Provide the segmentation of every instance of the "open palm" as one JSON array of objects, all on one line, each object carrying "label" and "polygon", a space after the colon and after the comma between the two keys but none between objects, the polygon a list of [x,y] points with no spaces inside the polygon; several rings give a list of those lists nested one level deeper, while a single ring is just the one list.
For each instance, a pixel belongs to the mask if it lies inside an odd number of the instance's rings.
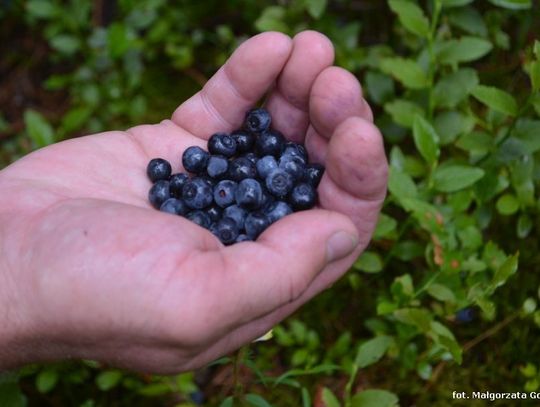
[{"label": "open palm", "polygon": [[[21,350],[5,358],[7,365],[66,358],[89,358],[148,372],[170,373],[197,367],[256,338],[340,277],[369,242],[385,194],[387,166],[380,134],[372,122],[371,112],[353,75],[332,65],[333,49],[326,37],[314,32],[302,32],[293,39],[278,33],[265,33],[245,41],[202,90],[180,106],[170,119],[154,125],[140,125],[125,132],[115,131],[70,140],[33,152],[0,173],[0,229],[2,257],[0,268],[5,277],[7,317],[14,333],[11,342]],[[185,219],[153,210],[146,199],[150,183],[145,174],[147,161],[158,156],[171,161],[174,173],[181,171],[181,153],[190,145],[205,147],[207,138],[214,132],[232,130],[240,126],[245,112],[265,95],[275,128],[296,142],[305,142],[312,161],[323,163],[327,169],[319,187],[320,209],[296,213],[272,225],[255,241],[224,247],[211,233]]]}]

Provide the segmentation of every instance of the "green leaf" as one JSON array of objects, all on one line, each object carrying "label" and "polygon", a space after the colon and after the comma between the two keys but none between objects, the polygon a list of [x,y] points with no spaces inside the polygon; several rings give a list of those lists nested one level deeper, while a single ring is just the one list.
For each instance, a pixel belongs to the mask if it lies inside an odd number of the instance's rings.
[{"label": "green leaf", "polygon": [[[302,407],[311,407],[311,398],[308,389],[307,389],[304,387],[303,386],[301,390],[302,398]],[[337,407],[340,407],[338,403]],[[324,393],[323,396],[324,398]],[[331,407],[333,406],[328,406]]]},{"label": "green leaf", "polygon": [[327,0],[305,0],[306,2],[306,8],[308,12],[313,18],[318,19],[322,16],[327,6]]},{"label": "green leaf", "polygon": [[414,308],[405,308],[394,311],[393,316],[399,321],[406,324],[412,325],[417,327],[420,331],[425,332],[429,331],[431,321],[433,317],[428,311],[424,309]]},{"label": "green leaf", "polygon": [[35,17],[40,18],[45,18],[43,19],[54,17],[58,14],[59,10],[56,5],[52,2],[48,0],[31,0],[26,3],[26,9],[29,14]]},{"label": "green leaf", "polygon": [[40,148],[48,145],[54,143],[54,137],[53,130],[51,126],[41,114],[36,111],[32,110],[26,110],[24,114],[24,120],[28,134],[37,148]]},{"label": "green leaf", "polygon": [[55,386],[58,381],[59,377],[58,372],[52,369],[45,369],[40,372],[36,377],[36,387],[40,393],[46,393],[52,390]]},{"label": "green leaf", "polygon": [[394,82],[388,75],[377,72],[369,71],[365,76],[365,83],[368,94],[371,100],[380,105],[385,102],[394,95],[395,91]]},{"label": "green leaf", "polygon": [[386,352],[393,341],[392,337],[388,336],[379,336],[364,342],[359,348],[355,360],[355,364],[360,368],[364,368],[375,363],[383,357]]},{"label": "green leaf", "polygon": [[455,296],[452,290],[445,286],[441,284],[434,283],[427,288],[427,292],[433,297],[440,301],[447,302],[451,302],[451,303],[455,302]]},{"label": "green leaf", "polygon": [[531,232],[533,226],[533,222],[530,216],[526,214],[521,214],[519,217],[516,228],[516,232],[519,238],[522,239],[526,238],[530,233],[530,230]]},{"label": "green leaf", "polygon": [[438,55],[438,61],[443,64],[447,64],[452,65],[461,63],[474,61],[484,56],[490,52],[493,47],[490,42],[482,38],[465,36],[458,40],[452,39],[439,44]]},{"label": "green leaf", "polygon": [[530,297],[523,302],[522,308],[525,314],[531,314],[535,311],[537,307],[537,303],[535,299]]},{"label": "green leaf", "polygon": [[385,58],[380,61],[380,67],[383,72],[390,75],[402,83],[405,87],[413,89],[420,89],[425,88],[429,85],[429,81],[425,73],[419,65],[414,61],[415,60],[395,57],[396,58]]},{"label": "green leaf", "polygon": [[449,7],[459,7],[464,6],[473,2],[475,0],[441,0],[443,7],[451,8]]},{"label": "green leaf", "polygon": [[383,267],[383,263],[381,258],[379,254],[375,253],[376,252],[365,251],[356,262],[354,267],[362,271],[369,273],[377,273],[381,271]]},{"label": "green leaf", "polygon": [[232,396],[230,396],[223,400],[219,406],[220,407],[233,407],[234,403],[234,400]]},{"label": "green leaf", "polygon": [[437,168],[433,174],[434,188],[441,192],[454,192],[472,185],[484,176],[485,172],[480,168],[471,167],[462,165],[449,165]]},{"label": "green leaf", "polygon": [[413,125],[413,135],[415,144],[417,149],[429,165],[433,166],[438,159],[440,152],[438,145],[439,143],[439,137],[432,125],[421,116],[416,116]]},{"label": "green leaf", "polygon": [[539,40],[535,40],[533,48],[533,52],[536,58],[539,59],[540,59],[540,42]]},{"label": "green leaf", "polygon": [[146,385],[142,387],[137,390],[137,394],[143,395],[144,396],[153,397],[166,394],[171,392],[171,388],[169,384],[164,382],[159,382],[155,383],[151,383]]},{"label": "green leaf", "polygon": [[271,404],[266,401],[262,396],[256,394],[250,393],[252,394],[247,394],[245,395],[245,399],[248,403],[249,404],[256,407],[272,407]]},{"label": "green leaf", "polygon": [[494,87],[479,85],[472,91],[472,95],[478,100],[495,111],[512,116],[516,116],[518,111],[517,103],[513,96],[502,90]]},{"label": "green leaf", "polygon": [[355,394],[351,400],[351,407],[397,407],[399,402],[398,397],[393,393],[383,390],[368,389]]},{"label": "green leaf", "polygon": [[322,391],[322,400],[325,407],[340,407],[340,403],[336,396],[335,396],[331,390],[326,387],[324,387]]},{"label": "green leaf", "polygon": [[511,215],[515,213],[519,210],[519,202],[517,198],[512,194],[508,193],[503,195],[497,200],[496,204],[496,208],[499,213],[503,215]]},{"label": "green leaf", "polygon": [[393,233],[396,229],[397,225],[397,221],[393,218],[383,213],[380,213],[375,231],[374,232],[373,237],[375,240],[387,237]]},{"label": "green leaf", "polygon": [[62,53],[67,54],[72,54],[78,50],[80,46],[80,42],[79,39],[71,35],[60,35],[53,37],[50,41],[51,46],[56,50]]},{"label": "green leaf", "polygon": [[471,117],[457,111],[452,110],[450,111],[444,111],[439,113],[436,117],[434,123],[435,130],[440,137],[440,145],[446,145],[454,141],[460,134],[469,134],[476,124],[475,120]]},{"label": "green leaf", "polygon": [[384,110],[389,114],[390,114],[394,122],[401,126],[410,128],[413,125],[415,117],[418,115],[424,116],[425,114],[424,110],[420,106],[413,102],[406,100],[400,99],[396,99],[390,102],[389,102],[384,105]]},{"label": "green leaf", "polygon": [[516,10],[528,9],[532,7],[532,0],[489,0],[492,4],[497,5],[497,6],[509,9]]},{"label": "green leaf", "polygon": [[435,85],[434,92],[434,97],[436,105],[442,107],[447,107],[452,108],[456,106],[467,97],[474,88],[478,85],[479,81],[478,76],[475,70],[470,68],[464,68],[444,77]]},{"label": "green leaf", "polygon": [[0,382],[0,406],[5,407],[27,407],[27,398],[21,390],[17,382],[8,381],[4,383]]},{"label": "green leaf", "polygon": [[445,326],[437,321],[431,321],[431,329],[428,335],[437,343],[449,351],[454,359],[460,365],[462,361],[462,350],[451,331]]},{"label": "green leaf", "polygon": [[107,391],[117,386],[122,378],[122,372],[115,370],[105,371],[100,373],[96,378],[96,383],[98,388],[103,391]]},{"label": "green leaf", "polygon": [[389,0],[389,5],[392,11],[397,14],[400,21],[403,26],[412,33],[422,37],[427,37],[429,33],[429,21],[420,7],[412,2],[404,0]]},{"label": "green leaf", "polygon": [[482,37],[486,37],[488,33],[487,27],[481,14],[474,7],[470,7],[454,10],[449,16],[449,20],[454,26],[458,27],[472,35],[478,35]]},{"label": "green leaf", "polygon": [[259,18],[255,22],[255,26],[260,32],[267,31],[273,31],[288,32],[288,27],[283,21],[286,15],[286,9],[280,6],[270,6],[265,8]]},{"label": "green leaf", "polygon": [[495,289],[503,285],[511,275],[515,274],[518,268],[518,254],[514,254],[516,255],[508,256],[507,258],[497,270],[495,274],[491,283],[491,288]]},{"label": "green leaf", "polygon": [[414,198],[417,196],[418,192],[416,185],[410,176],[390,166],[388,186],[390,193],[399,199],[408,198]]},{"label": "green leaf", "polygon": [[529,75],[530,77],[533,90],[536,91],[540,90],[540,61],[535,61],[530,64],[529,69]]}]

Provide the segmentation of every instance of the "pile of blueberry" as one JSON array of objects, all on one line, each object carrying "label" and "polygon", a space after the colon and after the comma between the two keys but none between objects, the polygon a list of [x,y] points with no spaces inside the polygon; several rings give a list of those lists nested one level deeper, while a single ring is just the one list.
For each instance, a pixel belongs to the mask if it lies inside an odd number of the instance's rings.
[{"label": "pile of blueberry", "polygon": [[147,175],[153,183],[148,196],[152,206],[164,212],[182,216],[211,231],[226,245],[248,240],[254,240],[272,223],[293,212],[313,208],[317,201],[317,188],[325,168],[319,164],[309,164],[307,152],[301,144],[286,141],[281,133],[271,128],[271,116],[264,108],[257,108],[247,112],[242,129],[230,133],[214,133],[208,141],[208,152],[197,146],[188,147],[184,152],[182,158],[183,167],[192,174],[180,173],[171,175],[172,170],[169,162],[160,158],[151,159],[147,167]]}]

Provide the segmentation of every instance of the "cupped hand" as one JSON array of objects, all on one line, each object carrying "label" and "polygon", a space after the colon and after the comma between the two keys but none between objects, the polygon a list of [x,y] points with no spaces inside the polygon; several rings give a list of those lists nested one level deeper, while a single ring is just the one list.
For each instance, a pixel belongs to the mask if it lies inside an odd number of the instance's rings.
[{"label": "cupped hand", "polygon": [[[32,153],[0,172],[0,301],[4,331],[0,336],[0,367],[10,367],[29,362],[73,358],[89,358],[140,371],[170,373],[196,368],[258,337],[343,275],[370,240],[386,191],[387,165],[380,133],[372,122],[372,114],[353,75],[333,65],[333,48],[328,39],[319,33],[306,31],[291,38],[278,33],[263,33],[244,42],[199,93],[178,107],[171,118],[158,124],[137,126],[125,132],[113,131],[61,142]],[[247,110],[264,96],[275,127],[295,142],[305,142],[312,161],[323,163],[327,169],[319,187],[320,209],[295,213],[270,226],[255,242],[245,242],[225,247],[208,231],[183,218],[155,211],[147,202],[147,193],[151,184],[144,171],[150,158],[161,157],[171,161],[174,172],[182,171],[180,155],[190,145],[204,146],[211,133],[239,128]]]}]

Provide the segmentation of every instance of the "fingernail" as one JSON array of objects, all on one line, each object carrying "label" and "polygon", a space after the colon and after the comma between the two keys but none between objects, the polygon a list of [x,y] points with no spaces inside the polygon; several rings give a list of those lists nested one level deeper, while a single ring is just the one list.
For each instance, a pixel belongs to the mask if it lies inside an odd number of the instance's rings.
[{"label": "fingernail", "polygon": [[336,260],[343,258],[350,254],[357,247],[358,243],[358,238],[354,235],[350,233],[343,231],[339,231],[331,236],[327,241],[326,249],[327,261],[329,263]]}]

